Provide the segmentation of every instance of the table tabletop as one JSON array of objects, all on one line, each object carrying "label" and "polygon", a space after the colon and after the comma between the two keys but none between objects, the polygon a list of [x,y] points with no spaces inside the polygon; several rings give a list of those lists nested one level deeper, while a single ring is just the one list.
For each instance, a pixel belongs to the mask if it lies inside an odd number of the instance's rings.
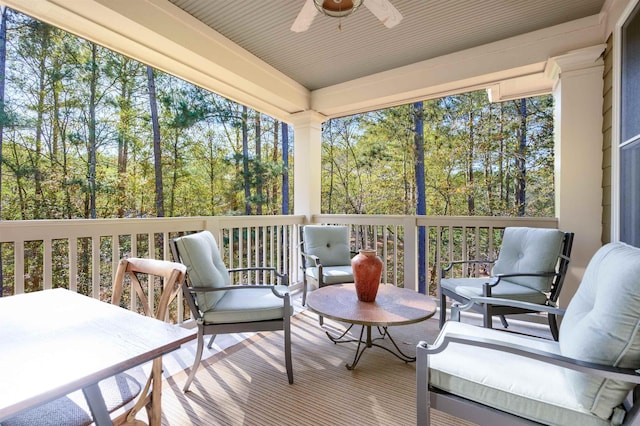
[{"label": "table tabletop", "polygon": [[390,284],[380,284],[376,298],[374,302],[363,302],[358,300],[354,284],[337,284],[323,287],[313,291],[307,297],[307,305],[310,310],[322,316],[335,320],[367,326],[378,326],[385,327],[389,326],[410,324],[423,321],[433,316],[437,308],[437,303],[433,298],[410,289],[400,288]]},{"label": "table tabletop", "polygon": [[43,404],[77,390],[91,386],[104,379],[144,363],[178,348],[182,344],[195,338],[194,331],[141,315],[119,307],[64,289],[52,289],[0,298],[0,421],[11,417],[22,410]]}]

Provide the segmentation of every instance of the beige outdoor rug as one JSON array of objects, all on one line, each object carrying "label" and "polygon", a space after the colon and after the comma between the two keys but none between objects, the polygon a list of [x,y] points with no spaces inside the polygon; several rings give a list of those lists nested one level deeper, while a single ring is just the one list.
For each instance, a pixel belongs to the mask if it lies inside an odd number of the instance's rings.
[{"label": "beige outdoor rug", "polygon": [[[326,319],[324,329],[319,326],[316,315],[306,311],[295,316],[292,323],[292,352],[294,375],[294,385],[288,384],[284,363],[282,332],[260,333],[206,360],[198,371],[189,393],[183,394],[181,390],[186,378],[186,372],[181,372],[168,379],[163,389],[163,424],[171,425],[416,425],[415,363],[405,363],[384,350],[376,347],[367,349],[354,371],[347,370],[344,364],[352,362],[356,343],[333,344],[325,335],[324,330],[337,330],[341,325]],[[419,340],[432,341],[437,328],[435,319],[418,324],[390,328],[394,338],[404,352],[415,356],[415,346]],[[467,424],[458,419],[432,411],[433,425],[458,425]]]}]

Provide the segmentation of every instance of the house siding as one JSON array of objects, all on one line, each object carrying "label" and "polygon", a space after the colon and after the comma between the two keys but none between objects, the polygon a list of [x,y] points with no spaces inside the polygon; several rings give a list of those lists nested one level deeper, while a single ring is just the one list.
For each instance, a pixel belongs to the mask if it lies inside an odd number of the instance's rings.
[{"label": "house siding", "polygon": [[612,117],[613,111],[612,107],[613,85],[613,38],[611,34],[607,40],[607,46],[604,54],[603,91],[603,122],[602,127],[603,138],[602,179],[602,243],[605,244],[611,241],[612,218],[611,219],[612,171]]}]

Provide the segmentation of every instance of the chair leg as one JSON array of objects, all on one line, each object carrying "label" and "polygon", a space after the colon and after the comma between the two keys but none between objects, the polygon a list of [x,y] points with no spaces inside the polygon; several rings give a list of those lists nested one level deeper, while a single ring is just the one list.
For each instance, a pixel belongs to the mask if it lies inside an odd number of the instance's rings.
[{"label": "chair leg", "polygon": [[218,335],[215,334],[211,335],[211,336],[207,346],[208,349],[211,349],[215,338],[216,338],[216,336]]},{"label": "chair leg", "polygon": [[549,314],[548,317],[548,321],[549,323],[552,336],[555,341],[558,341],[559,337],[559,332],[557,320],[557,316],[555,315]]},{"label": "chair leg", "polygon": [[502,324],[505,329],[508,328],[508,324],[506,319],[504,315],[501,315],[499,316]]},{"label": "chair leg", "polygon": [[303,289],[302,302],[302,306],[306,306],[306,300],[308,284],[307,283],[306,274],[303,278]]},{"label": "chair leg", "polygon": [[490,311],[487,305],[485,303],[483,310],[483,317],[484,327],[487,328],[492,328],[492,316]]},{"label": "chair leg", "polygon": [[183,392],[187,392],[195,376],[198,367],[200,363],[203,351],[204,343],[203,327],[199,325],[197,339],[198,339],[197,348],[195,359],[192,368],[185,384],[183,388]]},{"label": "chair leg", "polygon": [[439,326],[440,330],[443,327],[446,319],[446,297],[443,293],[441,288],[440,291],[440,309]]},{"label": "chair leg", "polygon": [[285,355],[285,362],[287,373],[288,380],[289,384],[293,384],[294,379],[293,378],[292,360],[291,353],[291,344],[290,321],[290,317],[287,317],[284,322],[284,333]]}]

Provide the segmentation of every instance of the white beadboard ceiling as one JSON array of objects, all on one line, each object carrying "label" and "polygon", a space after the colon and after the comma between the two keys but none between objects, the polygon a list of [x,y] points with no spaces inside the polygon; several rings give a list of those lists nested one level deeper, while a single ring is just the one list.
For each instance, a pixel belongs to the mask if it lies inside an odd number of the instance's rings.
[{"label": "white beadboard ceiling", "polygon": [[405,18],[394,28],[388,29],[364,6],[352,15],[341,20],[341,29],[337,28],[340,20],[317,14],[309,30],[301,34],[289,30],[305,0],[168,0],[173,4],[204,23],[230,40],[309,89],[314,90],[384,71],[585,17],[599,14],[606,0],[390,0]]}]

